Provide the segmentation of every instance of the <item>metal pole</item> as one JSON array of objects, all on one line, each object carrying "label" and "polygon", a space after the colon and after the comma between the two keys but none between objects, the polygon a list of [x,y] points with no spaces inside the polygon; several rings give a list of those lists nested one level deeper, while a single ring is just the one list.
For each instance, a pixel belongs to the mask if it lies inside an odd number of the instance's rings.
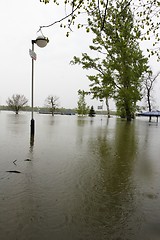
[{"label": "metal pole", "polygon": [[[32,110],[31,115],[31,135],[33,136],[35,132],[35,123],[33,114],[34,110],[34,99],[33,101],[34,95],[34,60],[32,57],[32,75],[31,90],[31,112]],[[35,42],[36,41],[32,40],[32,50],[34,53],[34,44]]]}]

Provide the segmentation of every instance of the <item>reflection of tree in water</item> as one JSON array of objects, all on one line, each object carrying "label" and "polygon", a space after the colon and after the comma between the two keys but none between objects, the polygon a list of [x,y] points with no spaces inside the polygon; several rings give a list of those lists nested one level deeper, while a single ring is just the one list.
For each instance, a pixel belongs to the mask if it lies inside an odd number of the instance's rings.
[{"label": "reflection of tree in water", "polygon": [[7,114],[7,119],[6,117],[7,121],[8,129],[12,132],[16,134],[22,135],[22,131],[24,133],[26,130],[26,124],[28,124],[28,116],[24,114],[23,116],[23,114],[19,114],[17,115],[13,113],[11,114]]},{"label": "reflection of tree in water", "polygon": [[84,141],[85,134],[87,130],[88,124],[89,124],[88,119],[86,116],[78,116],[77,119],[77,131],[76,136],[77,134],[76,140],[78,148],[80,148],[82,144]]},{"label": "reflection of tree in water", "polygon": [[136,230],[138,222],[136,222],[134,214],[135,207],[134,202],[134,186],[132,177],[132,173],[134,169],[134,161],[136,150],[136,145],[134,127],[134,122],[130,123],[122,122],[118,118],[115,129],[111,131],[109,127],[99,129],[96,136],[89,139],[88,144],[90,155],[86,168],[89,167],[84,177],[80,187],[85,189],[85,190],[80,207],[78,216],[82,218],[81,221],[86,223],[84,227],[88,233],[89,230],[93,235],[90,239],[132,239],[131,235],[136,234]]},{"label": "reflection of tree in water", "polygon": [[[134,169],[134,161],[136,150],[136,145],[134,127],[134,123],[121,122],[117,121],[116,129],[115,134],[115,140],[112,145],[112,148],[109,161],[110,163],[110,173],[105,175],[105,181],[107,190],[110,200],[110,215],[112,216],[113,212],[115,213],[115,217],[114,222],[117,226],[117,224],[122,227],[126,227],[129,226],[129,218],[133,216],[134,206],[134,202],[133,196],[134,192],[133,178],[132,173]],[[104,162],[102,161],[101,163],[103,167]],[[105,170],[105,164],[104,166],[104,172]]]},{"label": "reflection of tree in water", "polygon": [[82,127],[88,122],[86,117],[84,115],[83,117],[79,116],[77,118],[77,124],[80,128],[80,125]]}]

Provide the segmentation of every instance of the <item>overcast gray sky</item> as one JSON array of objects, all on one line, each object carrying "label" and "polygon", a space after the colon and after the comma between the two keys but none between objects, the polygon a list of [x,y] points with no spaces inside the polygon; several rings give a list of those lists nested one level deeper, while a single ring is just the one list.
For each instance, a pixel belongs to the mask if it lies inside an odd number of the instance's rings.
[{"label": "overcast gray sky", "polygon": [[[14,1],[6,0],[1,2],[0,18],[1,26],[1,60],[0,77],[1,81],[0,96],[0,104],[6,104],[6,99],[16,93],[25,95],[30,101],[31,97],[31,59],[29,55],[29,49],[31,49],[31,40],[36,39],[38,35],[37,31],[41,25],[45,25],[53,22],[59,19],[63,16],[64,12],[59,11],[55,11],[55,5],[52,3],[46,5],[37,0],[18,0]],[[78,98],[77,91],[80,89],[88,90],[89,82],[86,77],[86,72],[79,66],[71,66],[69,63],[72,59],[74,55],[80,56],[81,52],[86,52],[90,41],[89,33],[88,35],[80,30],[72,33],[68,39],[65,35],[67,30],[62,30],[58,24],[53,27],[43,29],[43,34],[49,38],[49,43],[45,48],[41,49],[35,44],[35,51],[37,54],[37,60],[35,61],[34,76],[34,83],[35,87],[34,92],[34,105],[39,106],[43,106],[46,97],[51,94],[58,96],[61,107],[68,107],[72,108],[77,107],[77,102]],[[88,97],[86,100],[89,105],[95,105],[99,104]]]},{"label": "overcast gray sky", "polygon": [[[6,104],[7,98],[12,96],[12,94],[24,94],[29,100],[30,105],[31,93],[31,59],[29,55],[29,49],[31,49],[31,40],[36,39],[39,34],[37,32],[40,25],[47,25],[59,19],[63,16],[64,12],[57,9],[52,2],[46,5],[37,0],[18,0],[14,1],[6,0],[1,2],[0,18],[1,26],[1,42],[0,46],[1,58],[0,77],[1,81],[0,94],[0,104]],[[61,107],[70,108],[77,107],[77,102],[78,98],[77,91],[80,89],[89,90],[89,82],[86,76],[86,71],[82,70],[80,66],[73,66],[69,64],[73,57],[74,56],[80,56],[82,52],[88,52],[88,46],[91,41],[91,36],[83,31],[81,30],[74,31],[69,38],[65,37],[66,30],[61,29],[58,24],[52,27],[43,29],[43,34],[50,40],[48,45],[42,49],[35,45],[35,51],[37,54],[37,60],[35,61],[34,76],[35,89],[34,92],[34,106],[43,106],[47,96],[51,94],[59,97]],[[92,100],[88,96],[86,100],[89,106],[94,105],[95,108],[100,105],[99,101]],[[158,64],[152,62],[155,72],[157,72]],[[159,92],[159,85],[156,90]],[[111,104],[111,108],[113,108],[114,104]]]}]

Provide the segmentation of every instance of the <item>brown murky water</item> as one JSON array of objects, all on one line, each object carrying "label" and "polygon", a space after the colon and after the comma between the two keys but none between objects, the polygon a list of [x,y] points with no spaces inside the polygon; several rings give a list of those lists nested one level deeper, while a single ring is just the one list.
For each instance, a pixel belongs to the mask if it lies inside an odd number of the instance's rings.
[{"label": "brown murky water", "polygon": [[[88,117],[39,115],[35,113],[36,131],[34,141],[30,142],[30,113],[22,113],[17,116],[10,112],[0,112],[0,236],[0,240],[125,240],[160,240],[160,234],[160,125],[155,122],[149,124],[147,119],[138,119],[130,123],[114,118],[109,119],[98,116],[93,119]],[[18,171],[21,173],[8,172],[6,171]]]}]

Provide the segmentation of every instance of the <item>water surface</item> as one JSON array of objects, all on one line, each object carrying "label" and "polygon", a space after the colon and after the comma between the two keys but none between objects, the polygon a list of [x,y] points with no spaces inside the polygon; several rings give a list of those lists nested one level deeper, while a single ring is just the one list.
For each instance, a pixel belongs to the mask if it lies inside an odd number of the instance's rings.
[{"label": "water surface", "polygon": [[[1,133],[0,138],[0,240],[68,240],[106,240],[137,240],[141,239],[148,240],[156,240],[160,239],[160,171],[160,137],[160,125],[155,122],[149,124],[146,118],[137,119],[130,123],[114,117],[109,119],[99,116],[94,118],[73,116],[60,116],[40,115],[35,113],[36,129],[34,140],[30,138],[30,113],[21,113],[17,115],[11,112],[0,112]],[[6,172],[16,170],[22,173],[14,173]]]}]

